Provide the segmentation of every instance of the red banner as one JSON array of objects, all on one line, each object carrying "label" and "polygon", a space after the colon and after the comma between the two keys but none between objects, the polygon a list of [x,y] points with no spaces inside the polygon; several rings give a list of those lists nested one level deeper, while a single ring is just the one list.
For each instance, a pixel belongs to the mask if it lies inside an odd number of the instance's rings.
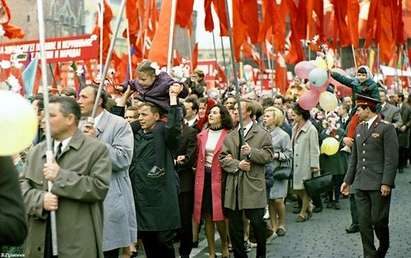
[{"label": "red banner", "polygon": [[[46,43],[45,46],[47,62],[50,63],[57,63],[62,62],[84,60],[97,59],[99,46],[97,36],[92,34],[85,34],[85,35],[46,39]],[[0,60],[15,61],[21,63],[25,63],[35,58],[39,58],[39,40],[32,40],[30,41],[22,41],[6,43],[0,43]]]}]

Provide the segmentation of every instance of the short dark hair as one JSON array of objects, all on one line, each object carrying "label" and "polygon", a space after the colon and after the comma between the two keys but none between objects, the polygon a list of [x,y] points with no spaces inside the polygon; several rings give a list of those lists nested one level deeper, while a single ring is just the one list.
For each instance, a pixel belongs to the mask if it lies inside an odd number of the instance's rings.
[{"label": "short dark hair", "polygon": [[357,71],[357,73],[366,74],[367,74],[367,70],[363,67],[360,67]]},{"label": "short dark hair", "polygon": [[199,104],[196,97],[189,97],[185,99],[184,102],[188,103],[192,103],[192,109],[197,111],[198,113],[199,108]]},{"label": "short dark hair", "polygon": [[143,104],[141,104],[140,108],[146,106],[150,108],[150,110],[153,114],[157,114],[161,115],[162,113],[162,111],[159,106],[156,105],[150,102],[143,102]]},{"label": "short dark hair", "polygon": [[282,103],[284,103],[285,102],[284,97],[280,95],[277,95],[273,98],[276,99],[281,99]]},{"label": "short dark hair", "polygon": [[220,111],[221,120],[222,128],[224,129],[231,130],[233,127],[233,122],[230,114],[227,108],[221,104],[215,104],[210,110],[215,107],[218,107]]},{"label": "short dark hair", "polygon": [[[105,109],[107,108],[108,98],[108,96],[105,90],[103,89],[102,89],[100,97],[102,99],[102,103],[101,107]],[[94,95],[94,99],[96,98],[98,90],[98,87],[91,85],[86,86],[89,87],[93,89]]]},{"label": "short dark hair", "polygon": [[262,105],[264,109],[266,108],[274,105],[274,100],[270,97],[266,97],[262,99]]},{"label": "short dark hair", "polygon": [[77,95],[75,90],[71,88],[67,89],[66,89],[61,92],[61,95],[64,96],[71,96],[76,97],[76,95]]},{"label": "short dark hair", "polygon": [[81,117],[81,110],[79,104],[73,98],[65,96],[53,96],[51,97],[50,98],[49,103],[59,103],[60,105],[60,112],[65,116],[72,114],[74,115],[77,126],[79,122]]},{"label": "short dark hair", "polygon": [[310,112],[302,108],[298,103],[299,102],[295,103],[293,107],[293,110],[297,115],[301,115],[305,121],[309,120],[310,116]]}]

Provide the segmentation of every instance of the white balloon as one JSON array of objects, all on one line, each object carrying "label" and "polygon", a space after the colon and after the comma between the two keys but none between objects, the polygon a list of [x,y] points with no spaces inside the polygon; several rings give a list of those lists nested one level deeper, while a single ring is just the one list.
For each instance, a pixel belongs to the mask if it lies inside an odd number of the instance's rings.
[{"label": "white balloon", "polygon": [[338,102],[338,101],[335,95],[327,91],[320,93],[319,101],[320,107],[325,111],[333,111],[337,108]]},{"label": "white balloon", "polygon": [[37,130],[37,115],[29,102],[20,95],[10,92],[11,91],[0,90],[0,156],[8,156],[16,154],[22,151],[31,145]]}]

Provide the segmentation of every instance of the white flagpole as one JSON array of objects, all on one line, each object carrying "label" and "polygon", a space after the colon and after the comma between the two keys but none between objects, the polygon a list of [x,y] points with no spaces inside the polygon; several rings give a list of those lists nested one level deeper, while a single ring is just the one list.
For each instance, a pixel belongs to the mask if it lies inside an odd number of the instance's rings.
[{"label": "white flagpole", "polygon": [[130,37],[129,24],[127,20],[127,28],[126,26],[127,34],[127,38],[128,54],[128,58],[129,74],[129,80],[133,80],[132,62],[131,54],[131,50]]},{"label": "white flagpole", "polygon": [[99,73],[100,79],[102,79],[103,65],[103,37],[104,15],[105,9],[104,4],[104,0],[100,0],[99,6],[100,5],[99,9],[99,13],[98,20],[100,30],[99,45],[99,69],[100,67]]},{"label": "white flagpole", "polygon": [[[45,123],[46,143],[47,148],[46,155],[46,160],[47,164],[51,164],[53,161],[53,155],[51,133],[50,128],[49,117],[49,97],[48,93],[47,70],[46,62],[45,43],[45,30],[43,8],[43,0],[37,0],[38,21],[39,25],[39,36],[40,58],[41,62],[42,82],[42,86],[44,102],[44,113]],[[56,224],[56,216],[55,211],[51,211],[50,214],[51,229],[52,247],[52,251],[53,255],[58,255],[57,235]],[[52,192],[51,191],[53,185],[51,181],[48,181],[48,192]]]},{"label": "white flagpole", "polygon": [[112,38],[103,70],[102,76],[101,78],[99,87],[96,95],[94,104],[92,112],[91,119],[88,121],[94,123],[94,118],[96,114],[100,96],[104,86],[105,78],[107,74],[110,64],[112,56],[112,55],[118,34],[120,25],[122,20],[122,17],[124,12],[126,0],[122,0],[119,13],[117,19],[115,27],[115,30],[113,35]]},{"label": "white flagpole", "polygon": [[170,23],[169,32],[168,52],[167,57],[167,72],[171,72],[173,53],[173,40],[174,36],[175,20],[176,12],[177,0],[172,0]]}]

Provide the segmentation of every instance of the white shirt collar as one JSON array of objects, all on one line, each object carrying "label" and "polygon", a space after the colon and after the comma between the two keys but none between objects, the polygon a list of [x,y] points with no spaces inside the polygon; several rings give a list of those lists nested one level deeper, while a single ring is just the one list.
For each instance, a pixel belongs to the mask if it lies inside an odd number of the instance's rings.
[{"label": "white shirt collar", "polygon": [[[245,126],[244,127],[244,136],[247,135],[253,124],[253,121],[251,121]],[[238,130],[240,129],[240,125],[239,124]]]},{"label": "white shirt collar", "polygon": [[377,117],[377,115],[375,115],[375,116],[368,120],[367,123],[368,128],[369,130],[371,126],[376,119]]},{"label": "white shirt collar", "polygon": [[186,120],[185,121],[189,127],[192,127],[196,121],[198,119],[195,117],[189,120],[184,119]]},{"label": "white shirt collar", "polygon": [[60,141],[54,140],[54,148],[53,146],[54,153],[57,153],[58,147],[58,146],[60,143],[61,142],[62,144],[62,146],[61,151],[65,150],[70,141],[72,137],[70,137],[63,140],[64,141]]}]

